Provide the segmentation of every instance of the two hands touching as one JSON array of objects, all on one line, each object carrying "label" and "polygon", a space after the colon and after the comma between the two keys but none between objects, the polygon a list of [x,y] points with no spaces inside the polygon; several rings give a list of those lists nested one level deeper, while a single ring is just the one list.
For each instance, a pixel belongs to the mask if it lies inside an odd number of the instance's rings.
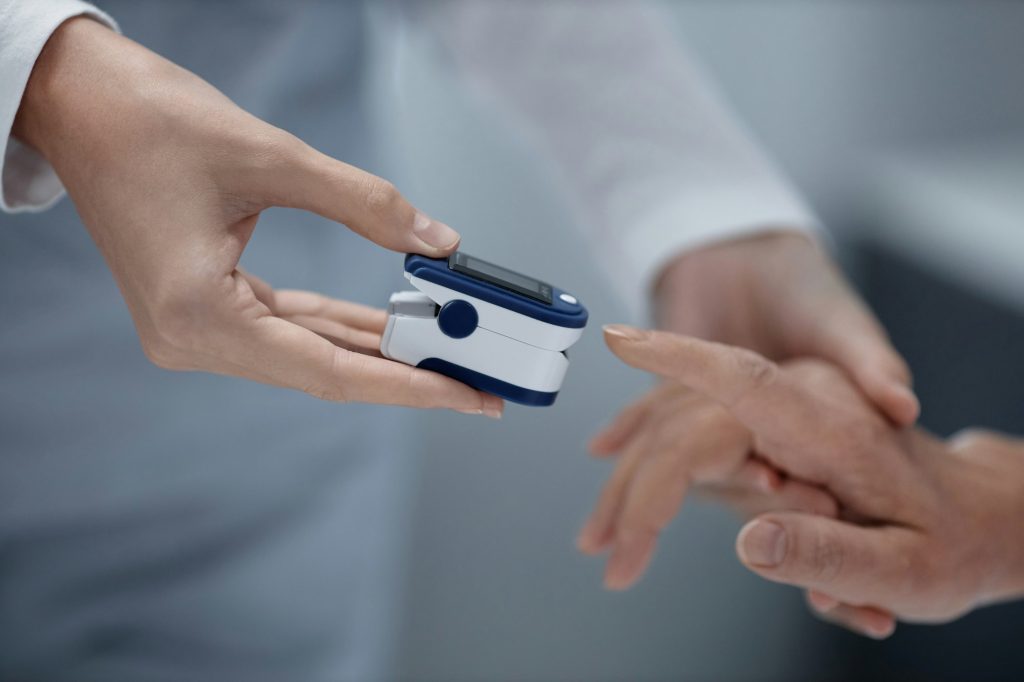
[{"label": "two hands touching", "polygon": [[[811,608],[826,619],[871,637],[887,637],[898,622],[945,622],[979,606],[1024,595],[1024,548],[1018,528],[1024,516],[1024,442],[972,430],[943,441],[913,426],[918,406],[908,390],[906,369],[871,318],[851,294],[841,287],[831,305],[822,304],[817,317],[799,309],[781,309],[775,328],[780,335],[807,333],[807,340],[836,338],[813,324],[842,323],[849,330],[850,348],[775,345],[777,363],[756,352],[675,334],[616,326],[606,327],[606,342],[626,364],[660,375],[664,382],[625,411],[591,443],[595,455],[619,457],[614,471],[577,542],[587,554],[611,551],[605,575],[608,587],[622,590],[638,580],[653,556],[658,533],[676,513],[691,486],[753,517],[737,537],[737,553],[747,568],[768,579],[805,588]],[[811,328],[786,322],[810,321]]]}]

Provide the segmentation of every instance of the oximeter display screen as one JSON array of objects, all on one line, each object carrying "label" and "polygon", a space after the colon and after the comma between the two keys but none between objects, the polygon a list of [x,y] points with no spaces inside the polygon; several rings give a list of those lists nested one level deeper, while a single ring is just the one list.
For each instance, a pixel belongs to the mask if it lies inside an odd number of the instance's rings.
[{"label": "oximeter display screen", "polygon": [[552,289],[550,285],[529,277],[457,251],[449,259],[449,269],[498,286],[548,304],[552,304]]}]

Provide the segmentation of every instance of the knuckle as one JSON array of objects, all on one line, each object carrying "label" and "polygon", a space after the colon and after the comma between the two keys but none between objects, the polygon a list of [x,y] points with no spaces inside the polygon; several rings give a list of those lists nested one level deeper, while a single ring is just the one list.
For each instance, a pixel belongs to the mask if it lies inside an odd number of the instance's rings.
[{"label": "knuckle", "polygon": [[776,380],[778,375],[778,367],[772,362],[752,351],[742,350],[734,355],[741,376],[745,377],[749,385],[750,389],[754,390],[768,386]]},{"label": "knuckle", "polygon": [[835,432],[838,445],[847,458],[848,468],[867,475],[872,475],[880,453],[889,452],[893,446],[891,431],[880,419],[851,418],[842,420],[837,426]]},{"label": "knuckle", "polygon": [[832,530],[819,529],[813,533],[810,550],[807,555],[808,569],[812,578],[818,582],[827,584],[835,581],[841,576],[846,558],[844,549]]},{"label": "knuckle", "polygon": [[351,401],[348,382],[352,371],[352,353],[339,348],[332,354],[330,370],[323,381],[303,387],[304,392],[318,399],[330,402],[346,403]]},{"label": "knuckle", "polygon": [[373,177],[367,181],[364,194],[365,206],[372,215],[385,215],[397,208],[401,201],[401,196],[395,185],[389,181],[381,178]]}]

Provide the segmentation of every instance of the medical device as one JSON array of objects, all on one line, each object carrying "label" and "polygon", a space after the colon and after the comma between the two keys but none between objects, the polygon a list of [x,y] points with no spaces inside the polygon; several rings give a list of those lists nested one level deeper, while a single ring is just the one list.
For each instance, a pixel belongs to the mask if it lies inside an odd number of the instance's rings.
[{"label": "medical device", "polygon": [[387,358],[440,373],[513,402],[543,407],[554,403],[569,365],[566,351],[580,338],[588,320],[588,312],[574,296],[540,281],[458,251],[445,260],[410,254],[405,258],[405,276],[418,291],[394,292],[388,304],[388,316],[380,351]]}]

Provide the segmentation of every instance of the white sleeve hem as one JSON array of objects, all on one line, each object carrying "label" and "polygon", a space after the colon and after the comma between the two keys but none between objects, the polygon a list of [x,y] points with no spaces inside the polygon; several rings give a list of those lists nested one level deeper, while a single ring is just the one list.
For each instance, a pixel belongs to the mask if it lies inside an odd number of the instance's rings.
[{"label": "white sleeve hem", "polygon": [[636,220],[618,245],[622,249],[613,257],[618,261],[616,269],[626,271],[616,278],[618,292],[630,310],[641,316],[648,316],[654,286],[666,266],[683,254],[716,243],[769,232],[792,232],[805,235],[817,243],[827,243],[827,237],[819,221],[798,201],[773,189],[738,187],[714,189],[700,188],[700,201],[684,196],[664,202]]},{"label": "white sleeve hem", "polygon": [[11,136],[11,130],[35,62],[52,33],[68,19],[78,16],[88,16],[118,31],[117,25],[111,17],[88,3],[77,0],[0,0],[0,160],[0,211],[12,213],[44,211],[60,200],[65,191],[52,166],[37,152]]}]

